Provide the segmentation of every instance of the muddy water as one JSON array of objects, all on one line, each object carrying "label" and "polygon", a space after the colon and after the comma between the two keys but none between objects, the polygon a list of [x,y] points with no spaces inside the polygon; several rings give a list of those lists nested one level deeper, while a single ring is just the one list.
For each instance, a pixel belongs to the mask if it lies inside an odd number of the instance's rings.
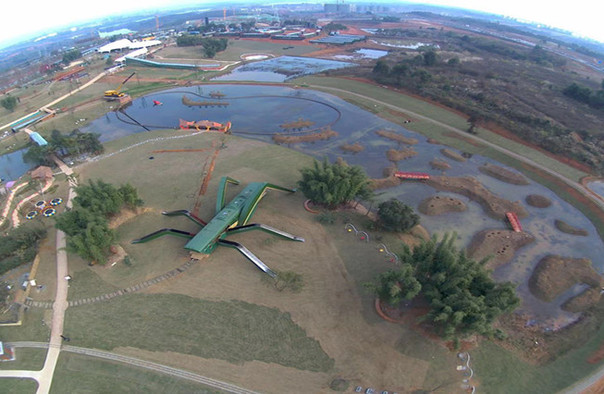
[{"label": "muddy water", "polygon": [[[465,162],[458,162],[445,157],[439,152],[444,146],[427,143],[424,136],[411,132],[333,96],[311,90],[269,86],[214,85],[210,87],[180,88],[152,94],[135,100],[119,117],[112,113],[91,123],[84,131],[101,132],[103,140],[115,139],[128,134],[146,131],[132,119],[152,129],[177,127],[179,118],[191,121],[207,119],[220,122],[232,121],[234,135],[271,142],[272,134],[283,131],[278,125],[296,120],[301,117],[315,122],[315,127],[331,126],[339,135],[327,141],[294,144],[290,147],[318,158],[327,157],[332,160],[341,155],[350,164],[363,166],[370,177],[381,178],[383,169],[391,165],[384,153],[389,149],[403,149],[403,145],[376,135],[376,130],[389,129],[420,141],[412,147],[419,155],[398,163],[398,170],[419,171],[441,176],[442,171],[432,169],[429,162],[436,158],[446,161],[453,167],[445,173],[450,176],[474,176],[495,194],[512,201],[520,200],[529,213],[529,217],[521,221],[525,230],[537,239],[534,243],[521,248],[510,263],[498,268],[493,274],[497,280],[509,280],[517,284],[522,303],[519,311],[532,315],[535,322],[551,328],[560,327],[576,319],[577,315],[561,311],[559,306],[580,289],[576,287],[551,303],[543,303],[531,295],[528,289],[528,279],[538,261],[547,254],[590,258],[598,273],[604,270],[604,244],[591,223],[582,213],[559,198],[550,190],[534,182],[521,186],[507,184],[479,172],[478,167],[484,163],[501,164],[476,154]],[[457,232],[459,248],[467,246],[475,233],[486,228],[508,228],[508,223],[488,217],[479,205],[462,196],[439,192],[459,198],[469,207],[466,212],[452,213],[434,217],[421,215],[423,225],[432,233]],[[419,182],[406,182],[393,188],[381,190],[380,201],[394,197],[416,208],[423,199],[436,193],[434,189]],[[210,100],[196,95],[207,96],[211,90],[226,94],[223,100],[230,104],[225,107],[187,107],[180,102],[184,93],[193,101]],[[583,237],[560,233],[554,226],[554,219],[560,219],[576,227],[587,230],[590,235]],[[530,194],[540,194],[552,200],[552,206],[543,209],[530,206],[523,200]],[[357,142],[364,146],[364,151],[355,154],[342,151],[340,147],[343,143],[352,144]],[[164,105],[154,107],[151,100],[161,101]]]}]

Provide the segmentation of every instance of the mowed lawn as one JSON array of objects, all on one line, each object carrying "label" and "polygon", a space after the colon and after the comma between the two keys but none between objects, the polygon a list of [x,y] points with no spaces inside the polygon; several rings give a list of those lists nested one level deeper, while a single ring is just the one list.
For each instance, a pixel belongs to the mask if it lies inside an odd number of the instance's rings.
[{"label": "mowed lawn", "polygon": [[50,392],[58,394],[69,393],[73,394],[84,393],[106,393],[117,394],[126,393],[130,394],[135,393],[208,394],[219,393],[220,391],[212,389],[200,384],[126,364],[65,352],[61,352],[54,375]]},{"label": "mowed lawn", "polygon": [[315,339],[308,337],[304,331],[292,321],[290,315],[274,309],[239,301],[209,301],[176,294],[133,294],[117,298],[111,301],[68,310],[64,331],[69,334],[73,345],[109,350],[126,346],[155,351],[169,351],[238,363],[255,360],[306,370],[323,372],[332,369],[333,362]]}]

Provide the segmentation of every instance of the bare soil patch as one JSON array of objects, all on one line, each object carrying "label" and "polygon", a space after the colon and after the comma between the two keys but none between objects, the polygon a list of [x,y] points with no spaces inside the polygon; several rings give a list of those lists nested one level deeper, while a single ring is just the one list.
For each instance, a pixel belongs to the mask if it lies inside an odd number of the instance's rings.
[{"label": "bare soil patch", "polygon": [[539,261],[529,280],[529,289],[533,295],[543,301],[550,302],[558,296],[578,283],[584,283],[593,288],[600,288],[603,282],[601,277],[594,269],[590,260],[586,258],[573,258],[556,255],[548,255]]},{"label": "bare soil patch", "polygon": [[384,189],[396,186],[401,183],[401,179],[394,176],[394,174],[398,169],[393,165],[383,169],[384,178],[376,179],[370,179],[370,186],[372,190]]},{"label": "bare soil patch", "polygon": [[375,133],[380,136],[388,139],[406,144],[410,145],[414,145],[418,143],[419,142],[417,139],[404,136],[395,132],[387,130],[379,130],[375,132]]},{"label": "bare soil patch", "polygon": [[429,215],[439,215],[451,212],[461,212],[467,210],[467,207],[461,200],[451,197],[436,195],[427,198],[422,201],[419,206],[419,211],[424,214]]},{"label": "bare soil patch", "polygon": [[274,134],[272,138],[277,143],[284,144],[288,144],[306,142],[310,142],[322,140],[326,140],[330,138],[338,135],[338,133],[330,128],[321,131],[320,132],[302,135],[296,135],[296,136],[280,134]]},{"label": "bare soil patch", "polygon": [[353,144],[344,144],[340,146],[340,149],[346,152],[358,153],[364,150],[364,146],[357,142]]},{"label": "bare soil patch", "polygon": [[404,160],[415,156],[418,155],[418,152],[411,148],[406,148],[401,150],[389,149],[386,153],[386,157],[391,161],[396,162]]},{"label": "bare soil patch", "polygon": [[568,234],[580,236],[586,236],[589,234],[586,230],[575,227],[561,220],[557,219],[556,219],[554,223],[556,228],[560,231]]},{"label": "bare soil patch", "polygon": [[564,310],[575,313],[580,313],[584,312],[590,308],[597,303],[598,303],[601,297],[600,290],[599,288],[589,288],[580,294],[566,301],[561,307]]},{"label": "bare soil patch", "polygon": [[509,262],[514,256],[517,250],[527,244],[534,242],[535,238],[529,234],[524,232],[516,232],[511,230],[491,229],[487,229],[476,233],[467,249],[468,256],[476,260],[481,260],[487,257],[492,256],[488,261],[486,265],[486,269],[494,269]]},{"label": "bare soil patch", "polygon": [[487,163],[479,167],[479,171],[485,174],[504,182],[517,185],[528,185],[529,181],[522,175],[513,171],[507,169],[503,167]]},{"label": "bare soil patch", "polygon": [[441,149],[441,153],[445,156],[451,159],[461,162],[465,162],[466,160],[462,155],[456,152],[446,148],[442,148],[444,149]]},{"label": "bare soil patch", "polygon": [[526,197],[525,201],[526,201],[528,205],[539,208],[545,208],[549,207],[552,203],[550,199],[544,196],[539,195],[535,194],[531,194]]},{"label": "bare soil patch", "polygon": [[490,191],[473,177],[459,177],[437,176],[433,176],[424,182],[438,190],[454,192],[465,196],[479,203],[488,214],[493,217],[499,219],[505,219],[506,212],[514,211],[519,218],[528,217],[528,213],[525,209],[518,201],[512,202],[497,196]]}]

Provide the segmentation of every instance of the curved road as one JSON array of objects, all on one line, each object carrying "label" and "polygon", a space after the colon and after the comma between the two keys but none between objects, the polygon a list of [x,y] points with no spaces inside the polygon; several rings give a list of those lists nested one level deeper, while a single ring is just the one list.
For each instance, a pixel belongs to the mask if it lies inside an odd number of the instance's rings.
[{"label": "curved road", "polygon": [[[213,379],[181,369],[118,354],[94,349],[63,345],[60,350],[124,363],[127,364],[185,379],[234,394],[258,394],[258,393],[221,381]],[[36,378],[40,373],[40,371],[15,371],[1,370],[0,377],[15,377]],[[18,348],[49,348],[50,351],[57,346],[42,342],[13,342],[8,344]]]}]

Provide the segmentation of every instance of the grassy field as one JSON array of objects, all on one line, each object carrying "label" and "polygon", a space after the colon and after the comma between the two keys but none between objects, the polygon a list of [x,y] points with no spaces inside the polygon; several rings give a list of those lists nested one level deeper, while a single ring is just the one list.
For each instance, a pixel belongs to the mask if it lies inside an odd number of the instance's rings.
[{"label": "grassy field", "polygon": [[220,392],[200,384],[139,368],[125,364],[102,360],[86,356],[61,352],[55,372],[50,392],[59,394],[68,393],[137,393],[204,394],[217,393]]},{"label": "grassy field", "polygon": [[205,301],[181,295],[152,295],[134,294],[118,298],[112,301],[68,310],[65,328],[73,343],[79,346],[110,350],[115,348],[128,346],[155,351],[170,351],[202,357],[224,360],[234,363],[256,360],[312,371],[329,371],[333,366],[333,360],[326,355],[317,341],[307,336],[305,332],[291,320],[289,314],[273,309],[238,301],[225,302]]},{"label": "grassy field", "polygon": [[32,379],[3,378],[1,382],[1,386],[3,391],[7,393],[16,394],[31,394],[36,392],[38,386],[36,381]]},{"label": "grassy field", "polygon": [[52,311],[35,308],[31,308],[24,313],[23,322],[21,326],[7,327],[0,327],[0,337],[4,341],[8,342],[23,341],[37,341],[44,342],[49,340],[50,334],[49,325]]},{"label": "grassy field", "polygon": [[0,369],[5,370],[30,370],[37,371],[42,369],[46,358],[47,349],[35,348],[15,348],[16,360],[9,362],[0,362]]},{"label": "grassy field", "polygon": [[[425,102],[421,100],[373,85],[350,80],[326,77],[302,77],[292,81],[301,84],[308,84],[321,90],[321,86],[330,87],[347,90],[400,107],[402,111],[406,109],[465,131],[469,127],[466,119],[446,109]],[[577,181],[587,174],[557,161],[549,156],[516,142],[510,140],[484,129],[479,129],[479,136],[488,141],[523,155],[538,163],[546,166],[573,180]],[[439,140],[444,140],[449,131],[425,121],[418,121],[404,124],[409,129]],[[462,141],[448,138],[448,142],[461,149],[465,145],[457,145]],[[355,101],[363,103],[361,98],[354,97]],[[326,91],[339,96],[340,92]],[[364,106],[369,107],[374,105],[368,102]],[[345,94],[343,98],[347,98]]]}]

